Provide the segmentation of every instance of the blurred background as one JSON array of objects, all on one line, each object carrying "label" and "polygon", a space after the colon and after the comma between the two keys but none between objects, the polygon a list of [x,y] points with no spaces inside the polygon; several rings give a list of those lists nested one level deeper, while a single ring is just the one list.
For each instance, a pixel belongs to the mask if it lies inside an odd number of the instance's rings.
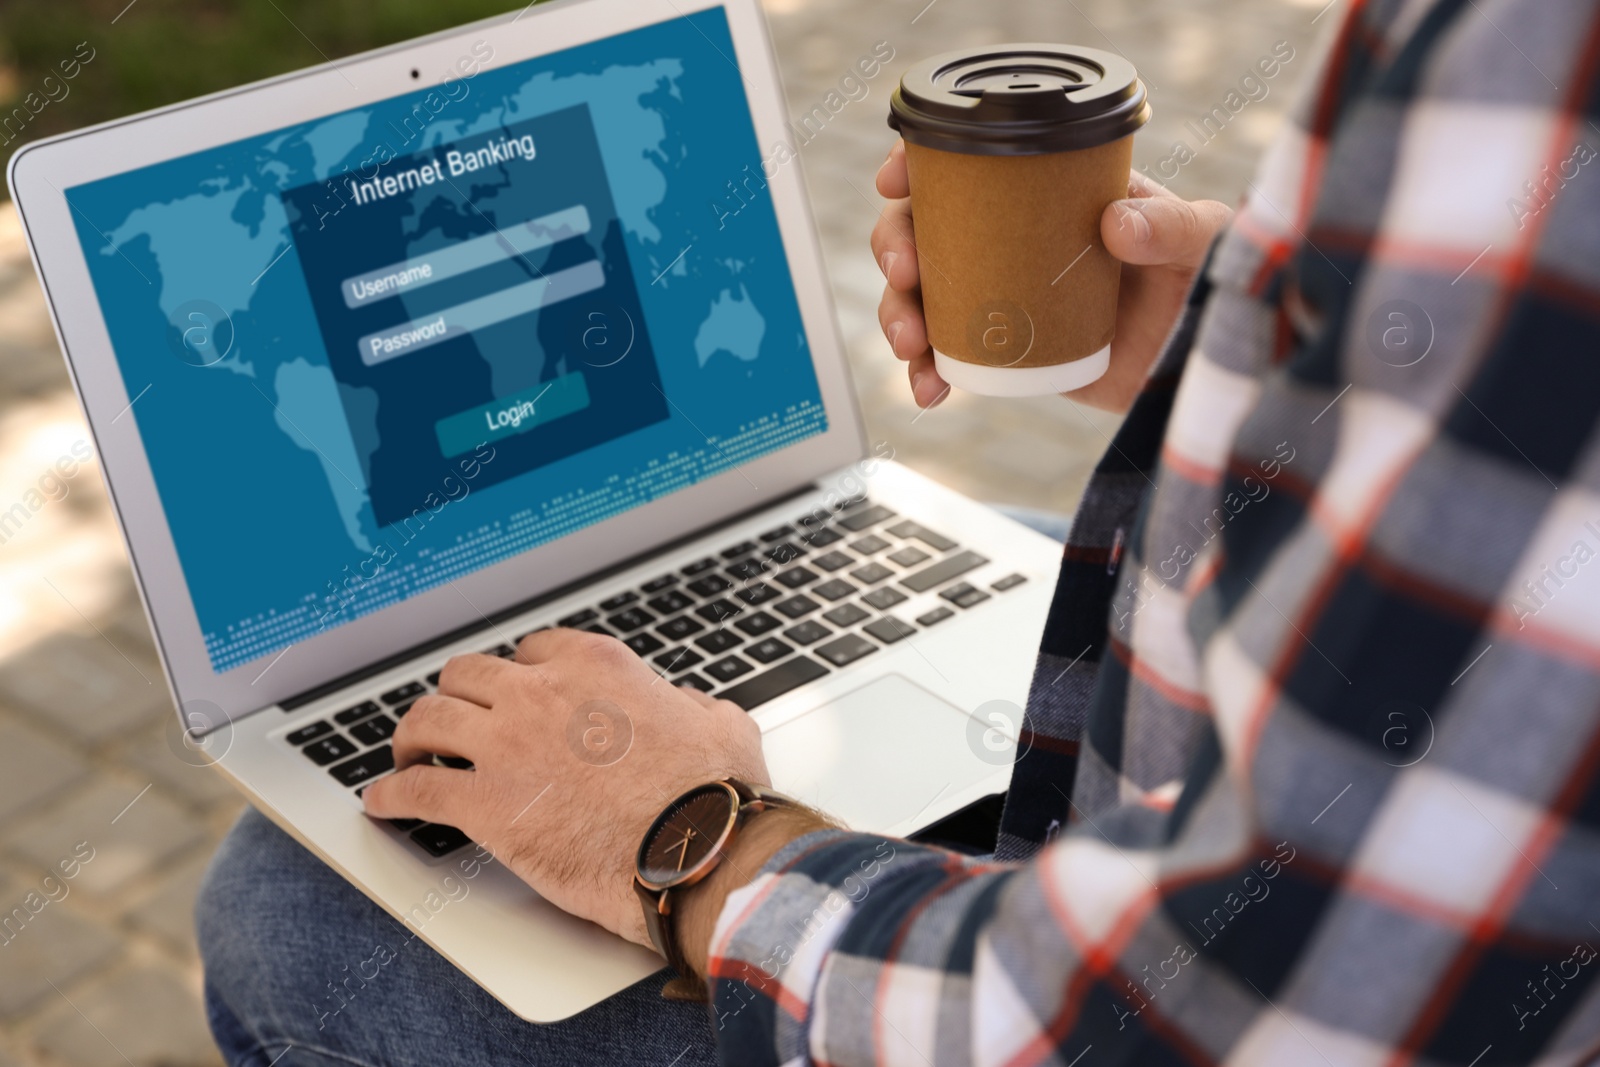
[{"label": "blurred background", "polygon": [[[204,1027],[190,912],[203,865],[242,804],[212,771],[180,760],[178,730],[104,487],[92,459],[64,481],[67,492],[0,537],[0,919],[25,906],[39,911],[0,950],[0,1065],[192,1065],[220,1063]],[[1136,141],[1135,165],[1186,197],[1235,201],[1315,60],[1315,40],[1338,18],[1319,0],[765,0],[793,114],[817,107],[858,59],[885,41],[896,56],[865,97],[850,102],[801,153],[869,433],[894,447],[897,458],[979,499],[1070,512],[1117,419],[1052,398],[1003,402],[959,395],[920,416],[876,323],[882,280],[866,243],[879,206],[872,179],[893,139],[883,120],[893,77],[926,55],[963,46],[1021,40],[1075,42],[1123,53],[1149,82],[1155,118]],[[416,36],[521,6],[482,0],[0,0],[0,162],[28,141]],[[0,512],[88,440],[12,205],[0,200]],[[85,839],[97,850],[62,900],[44,895],[43,877]],[[1293,52],[1273,79],[1260,79],[1256,61]],[[82,66],[71,80],[45,79],[76,54]]]}]

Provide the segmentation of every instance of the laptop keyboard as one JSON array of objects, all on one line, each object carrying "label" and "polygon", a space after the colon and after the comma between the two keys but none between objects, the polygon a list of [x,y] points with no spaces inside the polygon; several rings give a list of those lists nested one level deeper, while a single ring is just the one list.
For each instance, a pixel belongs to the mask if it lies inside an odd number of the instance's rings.
[{"label": "laptop keyboard", "polygon": [[[692,686],[749,710],[852,664],[1023,583],[1026,577],[1014,573],[982,589],[960,579],[990,560],[927,527],[868,500],[856,498],[832,512],[821,509],[562,617],[553,624],[617,637],[671,684]],[[285,739],[342,785],[357,791],[394,768],[390,737],[415,700],[438,687],[438,671],[284,734]],[[452,827],[401,818],[390,823],[431,856],[444,856],[469,843],[468,837]],[[894,612],[913,595],[935,591],[944,603],[908,621]],[[483,652],[512,659],[515,648],[501,642]],[[436,758],[441,765],[471,768],[465,759]]]}]

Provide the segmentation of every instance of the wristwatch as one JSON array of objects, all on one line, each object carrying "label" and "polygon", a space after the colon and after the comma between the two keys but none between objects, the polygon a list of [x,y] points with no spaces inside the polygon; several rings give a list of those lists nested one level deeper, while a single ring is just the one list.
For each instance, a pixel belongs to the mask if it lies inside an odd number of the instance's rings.
[{"label": "wristwatch", "polygon": [[794,807],[798,803],[783,795],[732,777],[695,787],[672,801],[653,822],[643,838],[636,859],[635,890],[641,900],[646,928],[654,946],[680,976],[662,992],[673,999],[706,1000],[705,989],[686,964],[674,932],[673,892],[684,890],[705,879],[718,867],[742,826],[754,815],[771,807]]}]

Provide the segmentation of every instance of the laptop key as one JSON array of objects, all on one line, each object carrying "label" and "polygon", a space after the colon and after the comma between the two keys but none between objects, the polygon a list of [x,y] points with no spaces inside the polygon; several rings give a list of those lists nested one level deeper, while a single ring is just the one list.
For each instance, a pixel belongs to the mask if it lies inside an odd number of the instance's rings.
[{"label": "laptop key", "polygon": [[795,589],[818,579],[819,575],[805,567],[794,567],[777,574],[775,581],[789,589]]},{"label": "laptop key", "polygon": [[414,699],[426,693],[426,688],[421,682],[411,682],[383,694],[380,698],[384,704],[393,706]]},{"label": "laptop key", "polygon": [[413,708],[415,701],[397,706],[390,710],[396,719],[402,718]]},{"label": "laptop key", "polygon": [[909,599],[906,595],[889,586],[885,586],[865,594],[862,598],[863,602],[880,611],[885,611]]},{"label": "laptop key", "polygon": [[808,620],[788,629],[782,632],[784,637],[802,646],[809,645],[832,635],[832,631],[814,620]]},{"label": "laptop key", "polygon": [[712,557],[706,557],[681,569],[682,574],[689,577],[695,577],[713,569],[718,565],[718,560]]},{"label": "laptop key", "polygon": [[820,664],[803,655],[796,657],[727,689],[720,696],[749,711],[804,684],[826,676],[830,672]]},{"label": "laptop key", "polygon": [[515,657],[515,649],[508,644],[503,643],[485,651],[485,654],[507,659],[511,659]]},{"label": "laptop key", "polygon": [[677,583],[679,579],[677,575],[669,573],[644,583],[640,588],[647,594],[652,594],[660,592]]},{"label": "laptop key", "polygon": [[674,679],[674,685],[688,686],[698,689],[703,692],[710,692],[715,688],[712,683],[694,672],[691,672]]},{"label": "laptop key", "polygon": [[688,584],[687,588],[698,596],[703,598],[712,596],[732,588],[732,583],[722,576],[717,574],[709,574]]},{"label": "laptop key", "polygon": [[408,832],[424,824],[424,820],[413,818],[398,818],[385,820],[391,825],[401,832]]},{"label": "laptop key", "polygon": [[912,546],[908,545],[885,557],[901,567],[910,568],[924,562],[931,558],[930,554]]},{"label": "laptop key", "polygon": [[703,630],[705,626],[688,616],[679,616],[657,627],[657,632],[674,641],[680,641]]},{"label": "laptop key", "polygon": [[887,528],[888,534],[905,539],[917,539],[940,553],[956,548],[958,543],[918,523],[908,520]]},{"label": "laptop key", "polygon": [[332,732],[333,728],[328,722],[319,720],[289,733],[284,737],[290,744],[298,746]]},{"label": "laptop key", "polygon": [[976,590],[974,586],[967,582],[961,582],[947,588],[939,593],[940,597],[953,603],[958,598]]},{"label": "laptop key", "polygon": [[325,766],[354,753],[358,751],[357,747],[342,735],[335,734],[306,744],[301,750],[307,757],[320,766]]},{"label": "laptop key", "polygon": [[881,505],[870,505],[841,515],[837,524],[850,532],[860,532],[897,515],[892,510]]},{"label": "laptop key", "polygon": [[852,595],[857,591],[856,587],[847,581],[837,578],[812,587],[811,592],[832,601],[836,601]]},{"label": "laptop key", "polygon": [[770,570],[770,565],[761,559],[751,558],[742,560],[727,568],[725,574],[737,581],[748,581],[758,578]]},{"label": "laptop key", "polygon": [[665,643],[647,632],[641,632],[624,639],[624,644],[641,657],[660,650],[665,647]]},{"label": "laptop key", "polygon": [[788,645],[774,637],[767,637],[743,649],[744,653],[759,664],[765,665],[778,660],[795,650],[793,645]]},{"label": "laptop key", "polygon": [[870,613],[855,604],[845,604],[824,613],[823,618],[837,627],[846,628],[870,617]]},{"label": "laptop key", "polygon": [[895,572],[880,563],[874,562],[850,572],[851,576],[865,585],[875,584],[893,576]]},{"label": "laptop key", "polygon": [[557,620],[557,627],[578,629],[599,619],[599,613],[593,609],[584,609]]},{"label": "laptop key", "polygon": [[885,616],[861,628],[864,632],[885,644],[892,644],[915,633],[915,629],[908,624],[892,616]]},{"label": "laptop key", "polygon": [[625,591],[600,602],[599,607],[602,611],[615,611],[635,602],[638,598],[637,594],[631,591]]},{"label": "laptop key", "polygon": [[963,608],[968,608],[990,598],[990,594],[977,589],[965,581],[940,592],[939,596]]},{"label": "laptop key", "polygon": [[829,571],[835,571],[854,564],[856,560],[852,557],[842,552],[835,550],[816,557],[811,561],[812,565],[817,566]]},{"label": "laptop key", "polygon": [[388,716],[382,714],[363,721],[350,728],[349,733],[352,738],[367,746],[379,744],[392,736],[396,728],[396,722]]},{"label": "laptop key", "polygon": [[890,542],[876,535],[868,535],[851,543],[847,546],[852,550],[864,556],[870,556],[892,546]]},{"label": "laptop key", "polygon": [[670,673],[688,669],[702,663],[705,658],[689,647],[679,647],[662,653],[654,657],[652,662]]},{"label": "laptop key", "polygon": [[942,606],[928,612],[921,616],[917,617],[916,622],[925,628],[946,620],[956,614],[951,608]]},{"label": "laptop key", "polygon": [[381,747],[372,749],[354,758],[330,767],[329,772],[336,780],[347,787],[358,785],[393,769],[394,765],[392,750],[388,744]]},{"label": "laptop key", "polygon": [[804,550],[794,543],[786,541],[767,550],[766,557],[774,563],[781,565],[793,562],[804,554]]},{"label": "laptop key", "polygon": [[756,550],[760,546],[754,541],[746,540],[722,550],[720,554],[724,560],[732,560]]},{"label": "laptop key", "polygon": [[770,543],[782,540],[790,536],[795,533],[795,527],[791,525],[783,525],[760,535],[760,540],[764,543]]},{"label": "laptop key", "polygon": [[991,587],[994,591],[1004,592],[1021,585],[1025,583],[1027,579],[1024,575],[1017,573],[1013,573],[993,583]]},{"label": "laptop key", "polygon": [[694,643],[699,647],[712,654],[719,654],[742,643],[742,638],[726,630],[717,630],[696,639]]},{"label": "laptop key", "polygon": [[987,558],[975,552],[969,550],[960,552],[902,578],[900,584],[916,593],[928,591],[989,562]]},{"label": "laptop key", "polygon": [[821,605],[816,601],[805,595],[795,595],[772,606],[774,610],[790,619],[798,619],[819,609]]},{"label": "laptop key", "polygon": [[784,657],[794,651],[793,647],[776,638],[767,638],[745,648],[744,653],[759,664],[766,665]]},{"label": "laptop key", "polygon": [[735,593],[736,597],[746,604],[753,606],[777,599],[783,595],[782,591],[762,582],[756,582]]},{"label": "laptop key", "polygon": [[583,632],[587,632],[610,637],[615,635],[607,628],[598,624],[592,624],[582,628]]},{"label": "laptop key", "polygon": [[437,689],[442,672],[442,671],[435,671],[426,676],[426,680],[429,685]]},{"label": "laptop key", "polygon": [[679,590],[672,590],[647,601],[647,606],[661,616],[674,615],[694,605],[694,600]]},{"label": "laptop key", "polygon": [[801,540],[813,548],[820,548],[842,541],[844,536],[837,531],[829,528],[821,528],[802,536]]},{"label": "laptop key", "polygon": [[726,620],[739,614],[743,609],[732,601],[725,599],[718,599],[696,609],[695,613],[702,618],[714,624],[720,624]]},{"label": "laptop key", "polygon": [[752,614],[738,619],[734,622],[734,626],[741,631],[752,636],[760,635],[781,627],[782,623],[774,616],[763,611]]},{"label": "laptop key", "polygon": [[837,667],[842,667],[871,653],[877,651],[877,646],[856,634],[847,634],[833,641],[818,646],[814,649],[815,653]]},{"label": "laptop key", "polygon": [[656,622],[656,616],[640,608],[631,608],[610,616],[606,620],[607,624],[622,633],[629,633]]},{"label": "laptop key", "polygon": [[726,683],[754,669],[750,664],[736,656],[731,655],[710,664],[704,668],[705,673],[720,682]]},{"label": "laptop key", "polygon": [[471,843],[467,835],[453,827],[437,824],[425,824],[411,832],[410,838],[431,855],[435,857],[441,857]]}]

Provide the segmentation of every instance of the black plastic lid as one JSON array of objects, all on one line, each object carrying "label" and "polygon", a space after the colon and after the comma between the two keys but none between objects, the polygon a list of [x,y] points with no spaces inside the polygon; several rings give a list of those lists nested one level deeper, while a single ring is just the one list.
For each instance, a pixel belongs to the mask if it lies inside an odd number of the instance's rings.
[{"label": "black plastic lid", "polygon": [[908,71],[891,97],[889,124],[911,143],[940,150],[979,155],[1035,155],[1095,147],[1133,133],[1150,119],[1149,95],[1131,63],[1114,53],[1080,46],[1043,44],[1009,44],[962,50],[933,57]]}]

